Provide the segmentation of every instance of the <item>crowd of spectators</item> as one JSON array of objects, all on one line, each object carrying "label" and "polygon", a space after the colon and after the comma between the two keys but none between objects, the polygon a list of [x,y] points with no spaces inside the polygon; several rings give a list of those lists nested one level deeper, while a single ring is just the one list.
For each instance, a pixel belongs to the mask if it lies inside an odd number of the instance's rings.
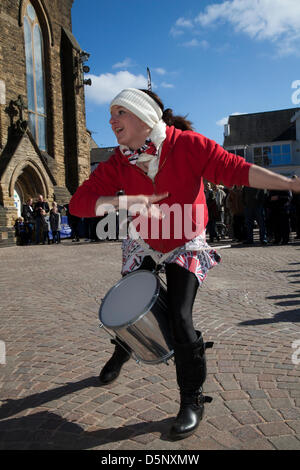
[{"label": "crowd of spectators", "polygon": [[[291,232],[296,232],[295,239],[300,239],[300,194],[293,194],[288,191],[269,191],[246,187],[234,186],[230,188],[205,182],[205,192],[208,210],[209,220],[207,227],[207,235],[210,243],[228,238],[234,241],[250,245],[254,243],[254,227],[258,228],[260,244],[265,245],[270,243],[279,244],[288,244],[291,239]],[[61,218],[63,214],[67,216],[68,224],[71,230],[70,236],[73,242],[78,242],[83,238],[85,242],[95,242],[99,241],[95,230],[100,217],[82,219],[70,214],[68,204],[60,206],[54,201],[50,206],[40,194],[35,203],[31,197],[23,205],[21,215],[15,222],[15,233],[18,245],[39,244],[59,244],[61,240]],[[116,236],[118,239],[118,230]]]},{"label": "crowd of spectators", "polygon": [[[51,243],[56,244],[60,243],[61,215],[62,206],[59,207],[54,200],[50,209],[48,202],[44,200],[43,196],[39,195],[37,200],[34,204],[32,198],[28,198],[25,204],[23,204],[21,215],[15,222],[15,234],[17,239],[17,243],[21,245],[36,244],[49,244]],[[50,231],[52,236],[50,240],[49,235]]]},{"label": "crowd of spectators", "polygon": [[17,218],[14,225],[16,240],[18,245],[44,244],[59,244],[61,241],[62,219],[63,214],[67,217],[67,224],[71,230],[69,236],[73,242],[79,242],[82,237],[85,242],[94,242],[99,241],[96,232],[96,227],[100,217],[82,219],[75,216],[71,215],[68,208],[68,204],[63,205],[59,205],[54,201],[50,207],[48,202],[44,200],[44,196],[40,195],[34,203],[32,197],[28,198],[26,202],[22,207],[21,216]]},{"label": "crowd of spectators", "polygon": [[275,244],[288,244],[291,240],[291,233],[296,232],[295,239],[300,239],[300,198],[299,194],[293,194],[289,191],[270,190],[270,191],[257,189],[248,187],[241,187],[235,186],[231,188],[226,188],[220,185],[214,185],[207,182],[205,188],[206,199],[208,208],[209,218],[207,230],[210,243],[221,239],[227,237],[234,241],[240,242],[249,245],[254,244],[254,227],[258,228],[260,244],[265,245],[270,243]]}]

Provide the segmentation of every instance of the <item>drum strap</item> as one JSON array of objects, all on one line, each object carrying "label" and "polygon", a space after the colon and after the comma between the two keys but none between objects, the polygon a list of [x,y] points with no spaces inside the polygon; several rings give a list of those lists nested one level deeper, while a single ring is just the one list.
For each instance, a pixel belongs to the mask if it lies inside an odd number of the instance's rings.
[{"label": "drum strap", "polygon": [[144,251],[144,255],[146,256],[148,255],[152,257],[156,264],[163,264],[163,263],[167,258],[171,256],[171,254],[177,250],[179,249],[177,248],[174,249],[169,252],[165,253],[161,256],[161,253],[157,252],[150,247],[139,235],[134,226],[131,222],[129,225],[128,231],[130,238],[134,238],[133,239],[138,241],[138,244],[142,247]]}]

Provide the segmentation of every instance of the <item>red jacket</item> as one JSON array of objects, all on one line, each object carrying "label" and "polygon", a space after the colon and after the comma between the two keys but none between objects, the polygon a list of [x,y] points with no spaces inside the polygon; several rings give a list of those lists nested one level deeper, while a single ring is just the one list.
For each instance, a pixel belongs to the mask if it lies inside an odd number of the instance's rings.
[{"label": "red jacket", "polygon": [[[208,219],[206,201],[204,191],[203,178],[216,184],[221,183],[227,186],[238,185],[249,185],[248,175],[251,164],[247,163],[243,158],[229,153],[213,141],[193,131],[182,131],[173,127],[167,127],[167,134],[162,148],[158,171],[153,182],[142,170],[135,165],[130,164],[117,147],[114,153],[107,162],[100,163],[88,179],[77,190],[70,202],[69,209],[72,214],[81,217],[95,217],[95,206],[97,199],[101,196],[114,196],[120,189],[124,190],[126,195],[136,195],[140,194],[149,195],[168,192],[170,196],[161,201],[159,205],[166,204],[170,207],[177,203],[176,208],[184,214],[180,223],[174,221],[172,211],[159,225],[159,236],[156,230],[144,239],[152,248],[161,252],[168,252],[200,234],[207,224]],[[162,228],[162,224],[170,220],[170,233]],[[188,224],[183,221],[185,216]],[[190,228],[185,230],[185,224]],[[180,234],[180,224],[182,229]]]}]

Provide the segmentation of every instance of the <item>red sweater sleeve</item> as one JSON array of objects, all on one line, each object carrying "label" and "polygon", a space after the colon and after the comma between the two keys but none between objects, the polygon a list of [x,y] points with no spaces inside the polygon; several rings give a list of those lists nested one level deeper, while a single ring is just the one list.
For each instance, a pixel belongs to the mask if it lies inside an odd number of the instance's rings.
[{"label": "red sweater sleeve", "polygon": [[97,199],[101,196],[114,196],[121,187],[119,175],[120,175],[119,157],[112,155],[108,161],[100,163],[87,180],[80,186],[78,188],[72,197],[69,204],[69,210],[71,214],[80,217],[95,217],[95,207]]},{"label": "red sweater sleeve", "polygon": [[239,156],[226,151],[224,148],[215,142],[195,132],[188,132],[186,138],[188,137],[187,147],[189,155],[189,160],[195,172],[209,181],[216,184],[222,183],[226,186],[241,185],[249,186],[249,169],[252,164],[245,161],[245,159]]}]

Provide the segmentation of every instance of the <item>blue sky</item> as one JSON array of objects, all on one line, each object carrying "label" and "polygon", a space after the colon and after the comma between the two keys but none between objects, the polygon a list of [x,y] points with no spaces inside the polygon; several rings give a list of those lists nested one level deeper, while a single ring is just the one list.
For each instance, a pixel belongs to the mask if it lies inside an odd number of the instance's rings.
[{"label": "blue sky", "polygon": [[73,32],[82,49],[91,54],[87,64],[91,69],[86,78],[92,78],[92,86],[85,86],[86,101],[87,127],[100,148],[117,145],[109,124],[109,101],[122,89],[128,87],[146,87],[147,81],[146,67],[151,69],[153,89],[162,99],[166,107],[171,107],[176,114],[187,115],[194,125],[195,130],[219,143],[223,144],[223,125],[228,115],[236,113],[251,113],[298,107],[300,102],[300,0],[188,0],[184,2],[177,0],[116,0],[112,2],[99,0],[75,0],[72,9]]}]

